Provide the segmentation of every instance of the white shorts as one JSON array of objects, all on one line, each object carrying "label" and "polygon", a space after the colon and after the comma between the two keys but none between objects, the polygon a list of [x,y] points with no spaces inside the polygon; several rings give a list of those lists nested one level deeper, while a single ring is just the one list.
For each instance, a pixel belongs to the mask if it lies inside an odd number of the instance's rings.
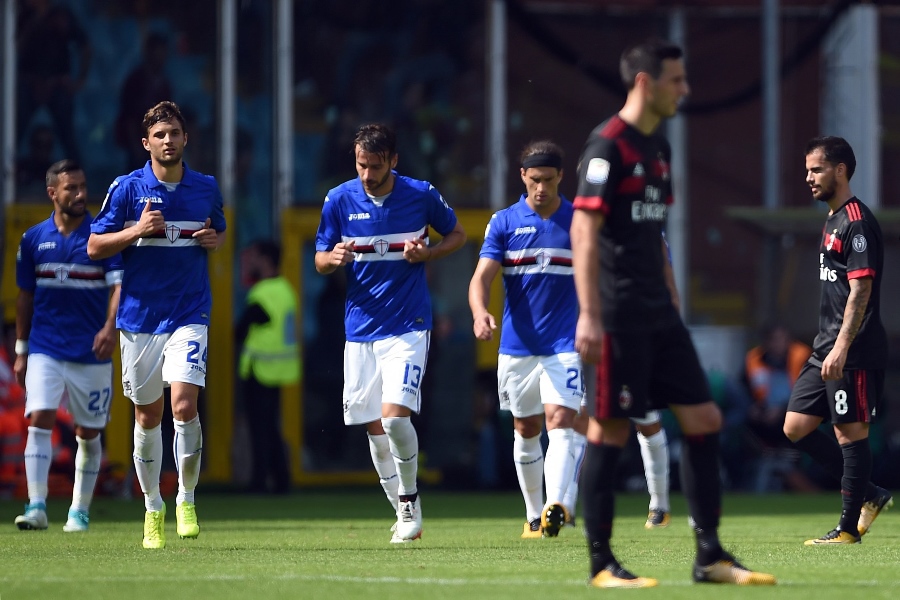
[{"label": "white shorts", "polygon": [[208,326],[199,324],[181,326],[172,333],[158,334],[120,332],[120,340],[122,363],[122,380],[124,393],[134,404],[141,405],[151,404],[163,396],[163,389],[173,382],[183,382],[205,387]]},{"label": "white shorts", "polygon": [[540,356],[515,356],[500,354],[498,358],[498,389],[500,400],[500,408],[511,412],[514,417],[521,418],[544,413],[543,403],[557,405],[578,411],[585,397],[582,368],[580,357],[577,352],[567,352],[554,355]]},{"label": "white shorts", "polygon": [[113,368],[112,363],[96,364],[89,364],[61,361],[42,354],[30,354],[27,360],[25,417],[35,411],[46,410],[56,411],[60,405],[64,405],[72,416],[76,425],[97,430],[104,429],[109,420],[109,412],[112,396],[112,386]]},{"label": "white shorts", "polygon": [[346,342],[344,352],[344,373],[343,406],[344,422],[348,425],[369,423],[380,420],[382,415],[382,402],[406,407],[417,414],[421,409],[420,388],[425,371],[430,335],[430,331],[414,331],[402,335],[371,342]]}]

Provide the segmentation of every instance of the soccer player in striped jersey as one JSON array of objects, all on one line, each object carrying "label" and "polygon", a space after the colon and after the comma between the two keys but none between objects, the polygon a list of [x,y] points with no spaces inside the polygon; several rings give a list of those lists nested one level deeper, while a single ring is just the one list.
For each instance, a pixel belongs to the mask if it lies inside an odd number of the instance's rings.
[{"label": "soccer player in striped jersey", "polygon": [[179,489],[176,500],[176,531],[181,538],[196,538],[199,534],[194,495],[200,471],[202,432],[197,409],[199,392],[205,384],[211,299],[207,256],[224,242],[226,225],[221,194],[214,178],[189,169],[182,158],[188,140],[184,119],[177,105],[166,100],[149,109],[144,117],[142,145],[151,157],[144,167],[114,180],[92,228],[87,251],[92,258],[100,258],[121,252],[125,267],[117,324],[120,333],[123,389],[135,407],[134,464],[145,499],[143,548],[157,549],[166,547],[164,525],[166,509],[159,487],[163,448],[160,426],[163,413],[164,387],[170,387],[175,434],[173,449],[178,470]]},{"label": "soccer player in striped jersey", "polygon": [[672,193],[670,144],[656,130],[663,121],[676,113],[679,102],[689,91],[681,48],[665,41],[650,40],[627,49],[620,59],[620,72],[628,94],[622,109],[593,130],[586,143],[578,167],[578,186],[571,226],[572,258],[579,309],[575,345],[586,364],[597,363],[595,410],[588,426],[588,443],[581,475],[584,527],[589,547],[591,585],[603,588],[653,587],[659,583],[655,579],[635,576],[618,564],[611,546],[615,501],[615,469],[630,431],[629,419],[668,405],[676,416],[684,435],[681,461],[682,481],[697,545],[692,575],[694,581],[746,585],[774,585],[775,577],[747,569],[723,549],[718,537],[721,500],[719,440],[722,417],[712,397],[695,349],[676,306],[678,299],[663,233]]},{"label": "soccer player in striped jersey", "polygon": [[[810,455],[841,484],[842,510],[838,525],[820,538],[806,540],[805,545],[858,544],[879,513],[893,504],[891,493],[871,483],[872,455],[868,438],[869,426],[875,417],[883,395],[888,345],[887,335],[880,316],[880,296],[884,265],[884,247],[881,229],[871,210],[852,193],[849,182],[855,171],[856,160],[851,146],[840,137],[819,137],[809,141],[806,148],[806,180],[815,199],[826,203],[830,209],[825,224],[819,250],[818,277],[822,285],[818,333],[811,356],[800,372],[790,398],[784,424],[784,432],[797,447]],[[817,428],[827,417],[832,424],[836,440]]]},{"label": "soccer player in striped jersey", "polygon": [[[381,124],[367,124],[358,129],[354,142],[354,156],[358,176],[327,192],[316,237],[315,267],[320,274],[329,274],[344,266],[348,282],[345,316],[345,332],[343,409],[345,425],[366,425],[372,459],[387,497],[397,515],[391,543],[406,543],[422,537],[421,503],[417,486],[418,437],[409,417],[421,408],[420,388],[425,371],[433,312],[423,263],[441,258],[460,248],[467,238],[452,209],[430,183],[399,175],[395,170],[398,162],[395,132]],[[428,228],[433,228],[444,237],[435,245],[429,245]]]},{"label": "soccer player in striped jersey", "polygon": [[[564,498],[575,469],[574,445],[574,422],[585,395],[581,361],[574,347],[577,302],[572,275],[569,229],[573,210],[571,202],[561,195],[558,188],[563,176],[563,151],[556,143],[545,140],[527,144],[520,157],[520,175],[526,189],[517,203],[494,214],[487,226],[478,264],[469,286],[469,302],[474,321],[473,328],[476,339],[491,340],[498,323],[488,309],[491,282],[502,272],[506,294],[501,331],[498,365],[498,388],[501,409],[512,413],[514,425],[513,459],[527,510],[522,538],[555,537],[571,515]],[[540,437],[546,422],[549,442],[545,458]],[[546,485],[546,503],[543,499],[544,481]]]},{"label": "soccer player in striped jersey", "polygon": [[48,219],[28,229],[21,239],[16,260],[16,279],[19,291],[16,303],[16,356],[14,369],[17,381],[27,389],[25,415],[31,419],[24,453],[29,500],[24,513],[14,521],[21,530],[47,529],[46,501],[52,450],[51,433],[56,421],[57,410],[63,400],[74,420],[77,445],[73,497],[64,532],[85,532],[89,525],[89,509],[102,460],[101,432],[107,425],[112,394],[112,356],[116,343],[115,313],[118,307],[123,264],[118,254],[99,261],[90,259],[86,251],[92,218],[86,207],[87,187],[83,169],[74,160],[63,160],[51,165],[46,174],[47,192],[55,208]]}]

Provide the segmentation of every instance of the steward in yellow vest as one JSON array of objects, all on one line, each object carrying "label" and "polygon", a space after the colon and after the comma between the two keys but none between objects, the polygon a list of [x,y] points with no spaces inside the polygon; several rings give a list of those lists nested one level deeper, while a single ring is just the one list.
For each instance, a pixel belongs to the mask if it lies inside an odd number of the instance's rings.
[{"label": "steward in yellow vest", "polygon": [[247,297],[247,306],[236,328],[236,341],[241,350],[239,373],[241,381],[241,395],[252,448],[252,477],[249,491],[257,493],[286,493],[290,491],[290,473],[289,462],[281,430],[281,387],[298,383],[301,377],[300,351],[295,327],[299,305],[297,295],[287,280],[279,274],[280,247],[272,241],[257,241],[250,245],[241,255],[242,282],[250,287]]}]

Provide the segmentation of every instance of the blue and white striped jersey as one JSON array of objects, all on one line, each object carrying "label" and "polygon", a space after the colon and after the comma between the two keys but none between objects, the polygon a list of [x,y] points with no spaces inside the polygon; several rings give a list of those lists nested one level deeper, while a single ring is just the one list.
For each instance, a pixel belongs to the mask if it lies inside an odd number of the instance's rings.
[{"label": "blue and white striped jersey", "polygon": [[141,238],[122,252],[125,269],[117,321],[117,328],[134,333],[168,333],[186,324],[209,324],[211,305],[207,252],[191,235],[204,227],[207,218],[211,219],[211,227],[220,233],[226,229],[222,197],[215,178],[190,170],[185,164],[182,181],[171,191],[155,177],[149,162],[143,168],[117,178],[111,185],[101,210],[91,227],[93,233],[102,234],[120,231],[137,223],[147,201],[151,203],[151,210],[161,210],[167,227],[152,236]]},{"label": "blue and white striped jersey", "polygon": [[517,203],[494,214],[487,227],[480,257],[501,262],[506,296],[501,328],[500,353],[516,356],[543,356],[574,351],[575,330],[578,316],[578,305],[573,276],[571,244],[569,233],[574,209],[571,203],[563,197],[559,208],[549,219],[544,219],[530,208],[523,194]]},{"label": "blue and white striped jersey", "polygon": [[107,315],[110,287],[121,283],[123,264],[119,255],[100,261],[91,260],[87,254],[87,242],[91,232],[91,215],[87,213],[79,228],[67,236],[59,232],[51,214],[50,218],[28,229],[21,238],[16,259],[16,282],[20,289],[34,294],[33,312],[29,342],[29,353],[47,355],[56,360],[95,364],[109,361],[98,361],[92,350],[95,335],[103,328]]},{"label": "blue and white striped jersey", "polygon": [[345,326],[347,341],[367,342],[421,330],[430,330],[432,326],[432,308],[423,263],[410,264],[403,259],[404,240],[419,238],[428,241],[429,226],[444,236],[456,227],[457,219],[453,211],[430,183],[395,174],[393,190],[379,207],[367,196],[359,178],[348,181],[329,191],[324,203],[316,240],[316,252],[331,251],[338,242],[355,241],[355,261],[347,265],[348,286],[345,313]]}]

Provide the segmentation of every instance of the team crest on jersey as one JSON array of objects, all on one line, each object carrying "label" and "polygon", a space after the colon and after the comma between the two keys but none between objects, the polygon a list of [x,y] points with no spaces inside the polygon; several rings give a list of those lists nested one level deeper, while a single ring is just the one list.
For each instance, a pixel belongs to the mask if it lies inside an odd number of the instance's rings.
[{"label": "team crest on jersey", "polygon": [[860,234],[854,236],[852,240],[852,246],[854,250],[859,253],[865,252],[867,248],[867,241],[864,235]]},{"label": "team crest on jersey", "polygon": [[69,271],[67,267],[63,266],[60,266],[55,269],[54,273],[55,277],[58,281],[63,282],[67,280],[69,276]]},{"label": "team crest on jersey", "polygon": [[537,264],[543,272],[550,264],[551,260],[550,254],[542,250],[537,251],[534,256],[536,260]]},{"label": "team crest on jersey", "polygon": [[607,181],[610,169],[610,162],[601,158],[594,158],[589,161],[586,171],[585,178],[587,182],[596,185],[604,184]]},{"label": "team crest on jersey", "polygon": [[[834,245],[836,238],[836,234],[837,230],[833,230],[835,231],[827,237],[828,241],[826,245],[826,250],[831,251]],[[854,242],[855,244],[855,240],[854,238]]]},{"label": "team crest on jersey", "polygon": [[385,255],[389,249],[389,242],[383,239],[380,239],[374,242],[373,246],[376,252],[381,256]]},{"label": "team crest on jersey", "polygon": [[167,239],[172,243],[179,239],[181,232],[181,228],[174,224],[166,225],[165,231]]},{"label": "team crest on jersey", "polygon": [[633,403],[633,397],[630,391],[628,386],[623,386],[620,391],[618,398],[619,406],[624,410],[630,409]]}]

